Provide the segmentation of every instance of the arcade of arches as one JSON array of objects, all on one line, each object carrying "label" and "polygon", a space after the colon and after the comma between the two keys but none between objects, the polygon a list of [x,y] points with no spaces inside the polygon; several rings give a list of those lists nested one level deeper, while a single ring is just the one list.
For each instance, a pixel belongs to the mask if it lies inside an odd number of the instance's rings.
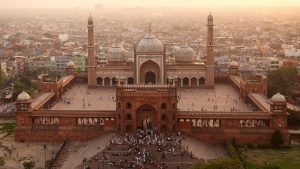
[{"label": "arcade of arches", "polygon": [[[177,78],[175,83],[177,87],[178,86],[186,86],[184,87],[191,86],[205,86],[205,81],[207,80],[203,77],[198,78],[194,77],[190,78],[186,77],[182,78]],[[104,77],[106,78],[98,77],[97,76],[96,81],[98,86],[117,86],[118,84],[118,80],[114,78]],[[157,78],[156,74],[152,71],[148,71],[147,73],[146,71],[144,78],[145,84],[156,84],[157,80]],[[134,84],[134,78],[132,77],[127,77],[129,78],[125,78],[125,84],[132,85]],[[172,80],[168,79],[167,79],[167,84],[170,84]]]}]

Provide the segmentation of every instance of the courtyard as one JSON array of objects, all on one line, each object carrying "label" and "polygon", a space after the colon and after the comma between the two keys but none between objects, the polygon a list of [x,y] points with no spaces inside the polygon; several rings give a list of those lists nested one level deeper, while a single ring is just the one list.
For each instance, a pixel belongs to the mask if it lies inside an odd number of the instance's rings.
[{"label": "courtyard", "polygon": [[[246,112],[252,111],[255,109],[249,104],[245,104],[242,99],[239,98],[239,92],[229,85],[225,84],[217,84],[214,89],[178,89],[177,93],[178,97],[178,111],[202,111],[221,112],[219,111],[231,112],[235,111]],[[87,85],[77,84],[71,88],[63,95],[62,99],[57,102],[50,110],[116,110],[115,98],[116,96],[116,89],[110,88],[104,88],[88,89]]]}]

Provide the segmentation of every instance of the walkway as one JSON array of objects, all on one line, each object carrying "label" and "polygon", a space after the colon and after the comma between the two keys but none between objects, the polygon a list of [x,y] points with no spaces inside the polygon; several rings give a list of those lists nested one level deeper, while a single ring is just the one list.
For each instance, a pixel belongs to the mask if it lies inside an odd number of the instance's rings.
[{"label": "walkway", "polygon": [[227,156],[227,151],[226,153],[225,147],[221,146],[210,145],[199,141],[199,140],[186,136],[184,136],[185,138],[182,143],[185,148],[188,146],[188,151],[192,151],[193,155],[199,159],[205,159],[203,160],[213,159],[215,158]]},{"label": "walkway", "polygon": [[104,149],[106,145],[108,145],[110,140],[113,135],[113,133],[108,133],[110,134],[103,135],[95,139],[85,142],[77,142],[71,143],[70,148],[68,151],[70,151],[70,155],[69,156],[66,160],[61,168],[62,169],[73,169],[77,166],[81,164],[84,158],[90,159],[88,158],[90,158],[96,154]]}]

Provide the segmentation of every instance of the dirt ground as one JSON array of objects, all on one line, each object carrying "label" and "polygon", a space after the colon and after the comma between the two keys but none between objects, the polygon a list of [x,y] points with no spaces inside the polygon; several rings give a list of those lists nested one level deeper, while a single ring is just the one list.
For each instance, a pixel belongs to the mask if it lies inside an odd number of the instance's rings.
[{"label": "dirt ground", "polygon": [[27,160],[31,160],[35,161],[35,169],[40,169],[44,168],[45,162],[45,154],[47,160],[51,159],[56,153],[58,151],[61,144],[55,143],[57,144],[47,143],[46,146],[46,151],[44,151],[44,144],[42,143],[25,143],[15,142],[14,139],[14,135],[6,136],[5,138],[5,134],[0,134],[0,157],[4,157],[5,163],[4,169],[22,169],[23,167],[23,162]]}]

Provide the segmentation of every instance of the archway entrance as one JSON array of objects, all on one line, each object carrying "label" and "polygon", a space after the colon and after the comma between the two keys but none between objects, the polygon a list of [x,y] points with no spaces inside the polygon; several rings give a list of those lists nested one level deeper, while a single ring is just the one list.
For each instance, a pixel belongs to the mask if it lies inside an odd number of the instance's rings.
[{"label": "archway entrance", "polygon": [[161,74],[159,65],[153,61],[149,60],[150,61],[147,61],[140,66],[139,77],[139,83],[144,84],[154,84],[159,83],[161,82],[160,77],[161,79]]},{"label": "archway entrance", "polygon": [[133,132],[132,127],[131,125],[127,125],[126,128],[126,132],[129,133]]},{"label": "archway entrance", "polygon": [[137,109],[136,114],[136,125],[138,129],[149,129],[155,127],[156,127],[156,111],[151,105],[145,104]]},{"label": "archway entrance", "polygon": [[153,71],[148,71],[145,76],[145,84],[156,84],[156,77],[155,73],[151,72]]}]

